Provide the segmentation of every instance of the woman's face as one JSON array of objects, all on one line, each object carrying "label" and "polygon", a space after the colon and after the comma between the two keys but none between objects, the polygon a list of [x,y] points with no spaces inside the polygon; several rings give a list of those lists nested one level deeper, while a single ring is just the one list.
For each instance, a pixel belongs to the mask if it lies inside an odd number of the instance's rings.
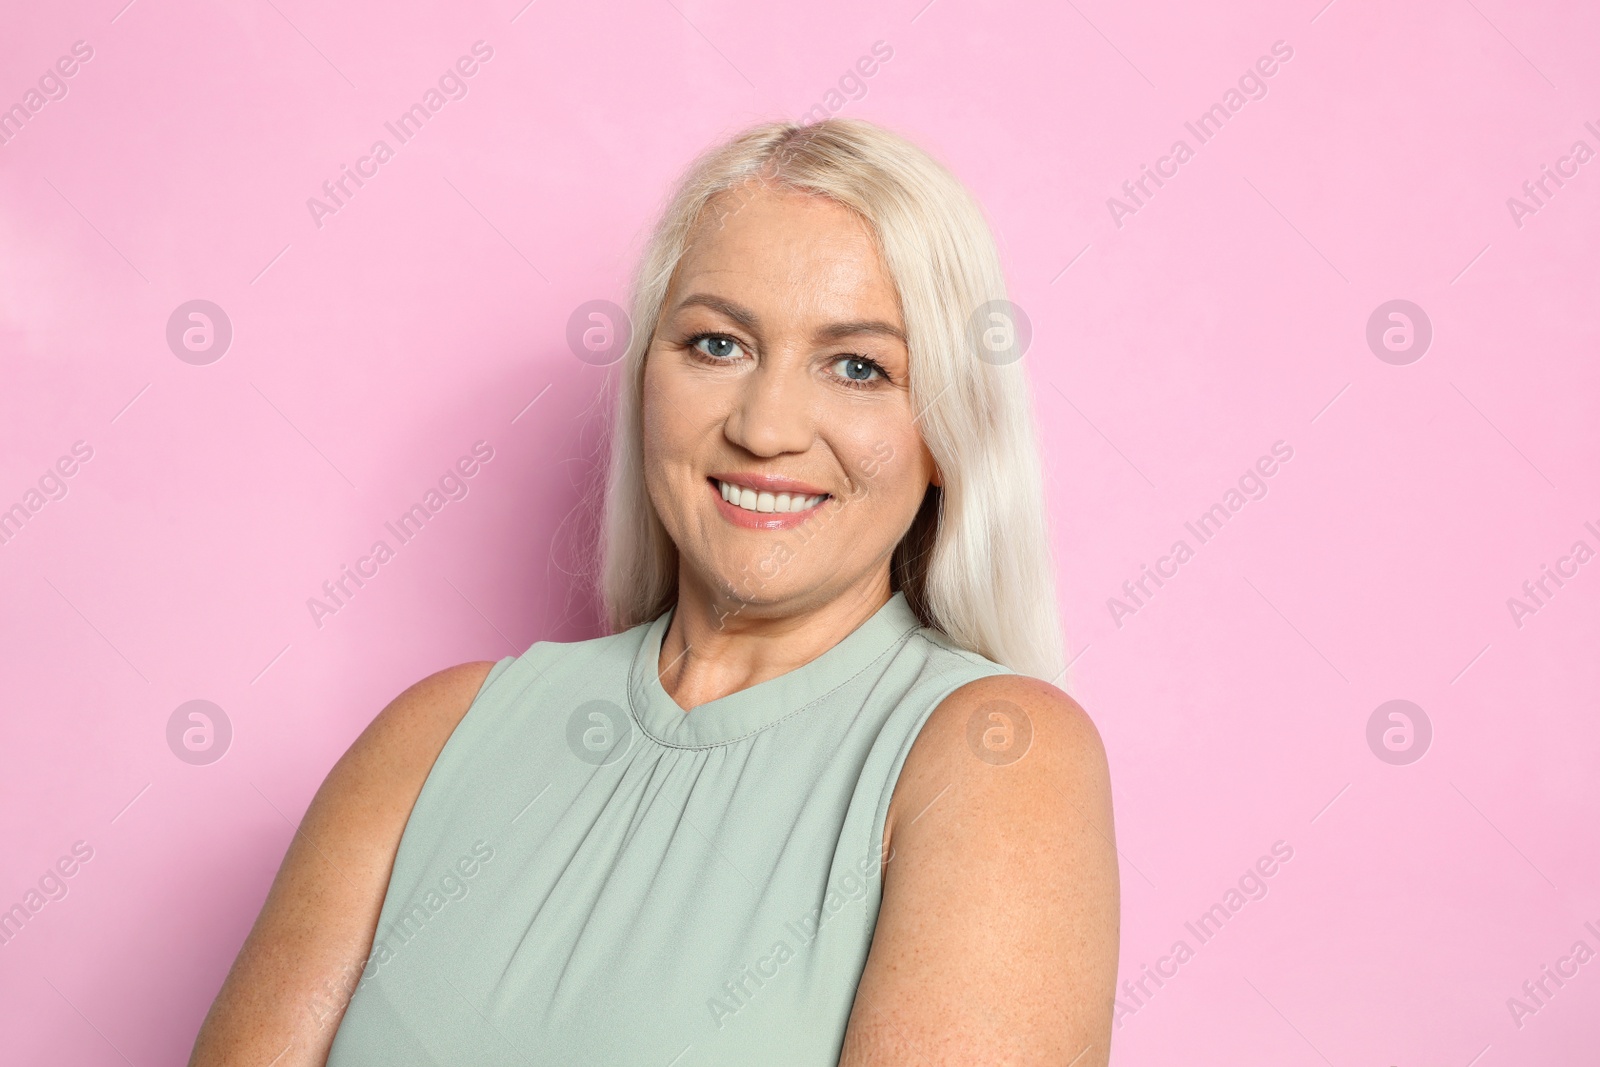
[{"label": "woman's face", "polygon": [[816,606],[885,577],[891,552],[909,527],[937,470],[918,432],[908,386],[909,361],[898,297],[866,225],[852,211],[824,198],[752,184],[722,195],[704,210],[674,277],[646,357],[643,394],[644,465],[650,498],[683,560],[685,580],[698,582],[720,612]]}]

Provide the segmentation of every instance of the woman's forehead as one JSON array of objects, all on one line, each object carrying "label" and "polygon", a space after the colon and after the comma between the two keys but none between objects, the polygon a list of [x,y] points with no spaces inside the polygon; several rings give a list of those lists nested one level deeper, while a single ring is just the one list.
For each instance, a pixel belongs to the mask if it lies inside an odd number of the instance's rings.
[{"label": "woman's forehead", "polygon": [[679,264],[667,310],[674,310],[691,296],[712,296],[749,308],[845,320],[884,319],[899,327],[898,297],[869,227],[851,210],[822,196],[765,188],[752,192],[738,190],[730,211],[722,213],[727,204],[702,213]]}]

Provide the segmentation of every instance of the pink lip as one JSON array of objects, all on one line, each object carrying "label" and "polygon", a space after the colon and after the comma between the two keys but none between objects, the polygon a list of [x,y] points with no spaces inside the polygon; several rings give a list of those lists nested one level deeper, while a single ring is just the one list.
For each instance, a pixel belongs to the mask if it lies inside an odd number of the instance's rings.
[{"label": "pink lip", "polygon": [[[768,513],[748,511],[724,500],[716,483],[708,480],[707,484],[721,513],[730,523],[747,529],[766,530],[785,530],[795,528],[808,520],[825,506],[832,498],[828,497],[816,505],[800,512]],[[770,481],[781,482],[787,485],[801,485],[779,478],[769,478]],[[741,475],[741,481],[733,484],[743,484],[754,476]],[[822,495],[820,490],[807,490],[805,495]],[[769,489],[765,491],[795,491],[786,489]]]},{"label": "pink lip", "polygon": [[710,477],[720,481],[747,487],[761,492],[800,494],[807,496],[824,495],[826,490],[801,482],[779,476],[755,473],[727,472],[713,472]]}]

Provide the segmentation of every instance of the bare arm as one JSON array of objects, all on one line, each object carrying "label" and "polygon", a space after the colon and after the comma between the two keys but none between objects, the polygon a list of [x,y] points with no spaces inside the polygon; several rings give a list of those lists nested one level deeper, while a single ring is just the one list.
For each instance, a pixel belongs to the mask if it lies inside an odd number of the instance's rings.
[{"label": "bare arm", "polygon": [[1119,937],[1119,886],[1107,765],[1098,734],[1085,712],[1059,689],[1031,678],[1000,676],[963,685],[935,710],[916,741],[895,788],[885,834],[887,856],[882,907],[845,1038],[840,1067],[885,1067],[910,1063],[933,1065],[1012,1064],[1102,1067],[1108,1062]]},{"label": "bare arm", "polygon": [[334,766],[312,801],[290,845],[262,909],[201,1028],[189,1062],[191,1067],[323,1067],[345,1007],[368,956],[402,831],[434,761],[479,690],[493,663],[473,662],[444,670],[418,682],[385,707]]}]

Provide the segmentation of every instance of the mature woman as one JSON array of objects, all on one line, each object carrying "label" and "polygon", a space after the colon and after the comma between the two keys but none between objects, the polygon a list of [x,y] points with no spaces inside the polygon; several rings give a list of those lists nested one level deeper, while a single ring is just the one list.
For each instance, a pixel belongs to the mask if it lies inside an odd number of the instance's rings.
[{"label": "mature woman", "polygon": [[1027,387],[1006,341],[1006,296],[993,241],[974,202],[951,175],[912,144],[865,122],[760,125],[702,157],[683,180],[654,233],[638,274],[612,447],[600,584],[613,635],[440,671],[400,695],[358,738],[321,787],[197,1042],[192,1064],[514,1064],[673,1065],[1104,1064],[1108,1058],[1118,930],[1118,885],[1105,754],[1087,715],[1060,689],[1062,651]]}]

